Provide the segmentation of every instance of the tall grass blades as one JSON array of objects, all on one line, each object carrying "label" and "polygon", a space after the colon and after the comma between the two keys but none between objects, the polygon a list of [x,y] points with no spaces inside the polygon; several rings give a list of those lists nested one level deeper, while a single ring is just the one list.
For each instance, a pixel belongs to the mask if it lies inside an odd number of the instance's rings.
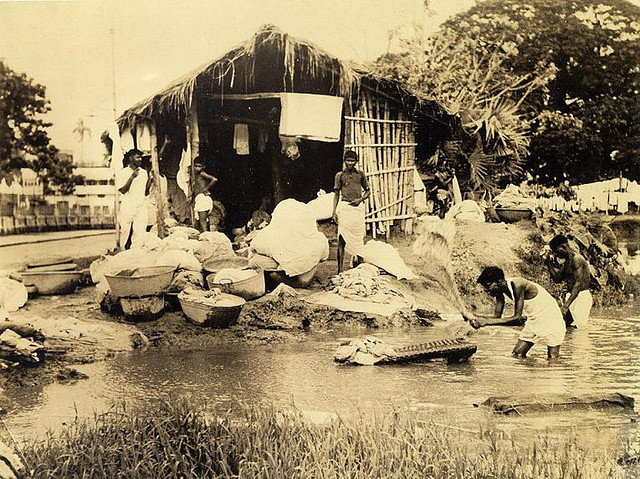
[{"label": "tall grass blades", "polygon": [[347,418],[339,417],[321,425],[309,422],[297,409],[278,410],[273,407],[243,406],[213,418],[184,404],[175,405],[163,404],[154,410],[134,413],[122,408],[95,417],[90,421],[77,421],[58,435],[49,434],[45,440],[29,445],[25,452],[34,469],[33,478],[319,478],[468,478],[551,479],[636,477],[640,470],[638,463],[618,465],[614,451],[594,451],[581,447],[578,436],[561,439],[543,434],[533,437],[517,437],[486,427],[473,431],[457,428],[454,424],[417,416],[415,412],[402,408],[384,411],[362,411]]}]

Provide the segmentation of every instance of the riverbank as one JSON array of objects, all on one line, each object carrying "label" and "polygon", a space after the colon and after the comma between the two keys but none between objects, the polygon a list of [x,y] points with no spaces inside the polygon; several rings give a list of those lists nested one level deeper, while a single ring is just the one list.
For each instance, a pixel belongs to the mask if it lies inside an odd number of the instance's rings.
[{"label": "riverbank", "polygon": [[[361,328],[363,335],[380,328],[415,326],[422,327],[430,322],[414,313],[416,309],[438,313],[452,319],[450,335],[474,334],[460,316],[463,307],[478,311],[491,306],[490,299],[475,281],[484,266],[493,265],[502,267],[507,275],[525,275],[559,294],[558,286],[552,283],[540,261],[539,252],[543,244],[537,227],[533,221],[523,221],[515,224],[493,223],[459,223],[447,244],[415,244],[420,235],[392,237],[391,243],[412,270],[420,276],[417,280],[398,282],[404,293],[412,299],[413,307],[390,316],[361,312],[341,311],[333,307],[311,304],[303,300],[304,295],[322,291],[336,271],[335,246],[332,242],[331,259],[319,264],[315,282],[306,290],[298,290],[299,296],[268,296],[246,303],[237,325],[225,330],[203,328],[187,321],[173,298],[162,316],[152,321],[131,323],[121,314],[109,314],[99,308],[94,286],[83,288],[68,296],[40,297],[30,300],[25,307],[10,316],[13,321],[41,329],[47,339],[48,359],[42,367],[7,370],[0,375],[0,384],[6,388],[18,388],[30,385],[41,385],[56,381],[64,382],[78,377],[74,372],[74,365],[108,359],[116,354],[150,347],[173,350],[211,349],[220,344],[238,342],[259,345],[304,341],[307,332],[329,329],[337,325]],[[325,232],[328,238],[335,237],[335,226],[331,225]],[[75,261],[86,267],[91,259]],[[4,404],[0,393],[0,408]]]},{"label": "riverbank", "polygon": [[533,437],[503,433],[488,425],[477,432],[458,427],[452,418],[417,415],[408,408],[394,407],[388,410],[364,411],[352,418],[327,415],[313,419],[294,408],[281,410],[268,406],[248,406],[240,404],[231,412],[211,417],[192,407],[179,401],[175,404],[163,403],[152,409],[135,413],[124,410],[115,410],[89,421],[75,421],[59,436],[46,442],[29,445],[24,453],[33,461],[33,477],[47,478],[91,476],[140,478],[147,477],[217,477],[232,478],[277,477],[287,478],[374,477],[397,478],[417,477],[448,478],[454,477],[479,478],[484,477],[518,479],[541,477],[548,479],[590,479],[636,477],[640,470],[631,450],[584,450],[584,439],[576,432],[566,439],[537,433]]}]

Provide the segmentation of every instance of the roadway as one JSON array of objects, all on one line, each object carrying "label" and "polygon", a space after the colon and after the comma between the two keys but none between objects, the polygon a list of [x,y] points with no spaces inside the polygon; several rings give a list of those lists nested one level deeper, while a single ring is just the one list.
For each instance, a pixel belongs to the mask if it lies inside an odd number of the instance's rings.
[{"label": "roadway", "polygon": [[52,258],[59,258],[66,257],[77,258],[102,255],[116,246],[115,230],[76,230],[0,236],[0,274],[22,269],[26,264]]}]

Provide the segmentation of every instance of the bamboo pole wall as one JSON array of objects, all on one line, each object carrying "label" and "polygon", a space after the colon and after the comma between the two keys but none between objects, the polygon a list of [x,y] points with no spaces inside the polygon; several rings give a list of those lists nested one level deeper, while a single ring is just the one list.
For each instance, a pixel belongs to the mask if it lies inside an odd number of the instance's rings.
[{"label": "bamboo pole wall", "polygon": [[403,111],[392,108],[387,101],[373,96],[364,92],[360,107],[354,115],[345,117],[345,123],[350,126],[344,130],[350,134],[345,135],[345,149],[353,149],[359,154],[361,167],[368,179],[372,193],[366,204],[366,221],[373,239],[382,234],[388,239],[393,225],[398,224],[404,232],[412,233],[414,213],[413,198],[413,176],[415,161],[415,139],[413,131],[414,123],[407,118]]}]

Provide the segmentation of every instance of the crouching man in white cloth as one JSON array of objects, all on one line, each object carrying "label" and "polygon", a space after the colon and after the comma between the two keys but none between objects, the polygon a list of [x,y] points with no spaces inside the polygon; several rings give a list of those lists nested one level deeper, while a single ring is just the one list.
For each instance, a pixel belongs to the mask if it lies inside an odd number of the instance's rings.
[{"label": "crouching man in white cloth", "polygon": [[360,254],[364,245],[364,237],[366,233],[365,222],[365,206],[364,202],[370,195],[369,186],[364,172],[356,168],[358,161],[358,156],[356,152],[349,150],[344,154],[344,169],[335,175],[334,190],[333,219],[338,225],[338,248],[337,252],[338,274],[342,271],[345,252],[360,261]]},{"label": "crouching man in white cloth", "polygon": [[131,234],[131,245],[135,244],[146,231],[147,221],[147,205],[145,199],[149,178],[146,171],[141,167],[142,161],[142,152],[136,149],[131,149],[124,154],[124,161],[128,164],[116,174],[116,186],[121,194],[119,217],[119,223],[121,228],[120,243],[120,249],[124,250]]},{"label": "crouching man in white cloth", "polygon": [[582,328],[586,327],[589,318],[593,300],[590,290],[590,274],[587,262],[580,254],[572,250],[568,243],[568,239],[563,235],[556,235],[549,243],[552,254],[546,256],[545,260],[552,279],[556,282],[564,282],[566,289],[564,301],[561,307],[565,322],[568,327]]},{"label": "crouching man in white cloth", "polygon": [[[489,295],[496,299],[494,315],[481,317],[464,312],[464,316],[474,328],[491,325],[513,325],[525,323],[514,348],[512,354],[523,359],[534,344],[540,343],[547,346],[547,355],[549,359],[556,359],[559,355],[560,345],[564,339],[566,329],[562,313],[555,299],[541,286],[536,283],[520,277],[505,278],[503,270],[495,266],[485,267],[477,280]],[[512,316],[502,317],[506,302],[513,304],[514,312]]]}]

